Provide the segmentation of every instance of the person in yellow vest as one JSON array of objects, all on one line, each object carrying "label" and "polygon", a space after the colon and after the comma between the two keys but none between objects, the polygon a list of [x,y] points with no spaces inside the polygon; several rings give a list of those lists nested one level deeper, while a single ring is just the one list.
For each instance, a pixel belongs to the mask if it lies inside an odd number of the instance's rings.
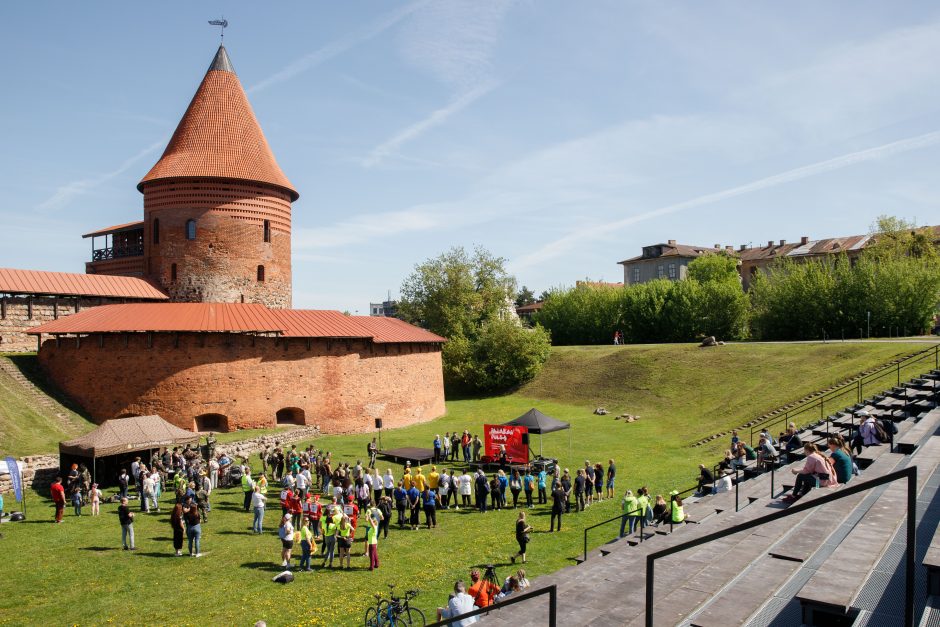
[{"label": "person in yellow vest", "polygon": [[620,532],[620,537],[624,537],[628,524],[629,526],[629,533],[633,533],[638,522],[641,510],[639,502],[631,490],[626,490],[622,502],[622,516]]},{"label": "person in yellow vest", "polygon": [[353,529],[348,517],[343,516],[336,531],[337,543],[339,550],[339,564],[342,569],[344,558],[346,562],[346,569],[350,568],[350,553],[352,545],[352,535]]},{"label": "person in yellow vest", "polygon": [[427,484],[427,479],[422,473],[422,469],[418,466],[416,473],[412,478],[412,484],[417,488],[419,492],[423,492]]},{"label": "person in yellow vest", "polygon": [[379,524],[377,520],[371,516],[368,516],[368,526],[366,534],[367,548],[367,552],[369,559],[369,570],[372,571],[379,568],[379,560],[377,548],[379,528]]},{"label": "person in yellow vest", "polygon": [[674,490],[670,493],[671,497],[671,519],[674,524],[679,524],[685,522],[686,518],[684,512],[682,499],[678,495],[678,491]]},{"label": "person in yellow vest", "polygon": [[323,553],[324,559],[322,567],[326,567],[328,562],[332,569],[335,554],[336,544],[336,537],[338,526],[333,516],[325,516],[321,518],[323,542]]},{"label": "person in yellow vest", "polygon": [[640,515],[648,524],[651,520],[652,514],[650,500],[647,489],[645,486],[638,489],[637,494],[637,500],[641,511]]},{"label": "person in yellow vest", "polygon": [[431,470],[427,478],[428,486],[430,489],[436,492],[438,488],[440,481],[440,475],[437,471],[436,466],[432,465]]},{"label": "person in yellow vest", "polygon": [[309,519],[304,519],[301,524],[300,533],[300,543],[302,554],[299,566],[300,569],[309,572],[313,570],[310,563],[311,559],[311,553],[315,547],[314,540],[314,534],[310,527],[311,523]]},{"label": "person in yellow vest", "polygon": [[412,484],[412,477],[410,473],[410,468],[406,467],[403,474],[402,479],[403,486],[406,491],[409,490]]},{"label": "person in yellow vest", "polygon": [[254,486],[254,482],[249,473],[247,472],[241,476],[241,485],[244,495],[244,500],[243,505],[244,511],[248,512],[250,509],[251,502]]}]

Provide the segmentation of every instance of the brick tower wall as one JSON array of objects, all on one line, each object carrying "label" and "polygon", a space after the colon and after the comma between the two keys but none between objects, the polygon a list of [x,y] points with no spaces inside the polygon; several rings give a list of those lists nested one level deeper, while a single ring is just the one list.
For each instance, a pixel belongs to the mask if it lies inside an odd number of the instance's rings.
[{"label": "brick tower wall", "polygon": [[156,414],[185,429],[199,427],[199,417],[210,413],[222,417],[216,431],[275,426],[278,411],[291,409],[296,423],[319,426],[324,434],[374,431],[374,419],[383,418],[383,428],[399,427],[433,419],[445,413],[440,347],[429,344],[373,344],[367,341],[284,339],[215,333],[211,334],[151,334],[112,334],[44,341],[39,356],[41,365],[62,390],[83,407],[97,422],[122,416]]},{"label": "brick tower wall", "polygon": [[[240,181],[175,179],[150,182],[144,187],[145,245],[145,272],[177,302],[234,302],[259,303],[274,308],[291,308],[291,205],[289,195],[276,187]],[[186,224],[191,219],[196,221],[196,236],[193,241],[186,238]],[[270,242],[264,242],[264,223],[268,220]],[[159,242],[154,240],[155,220],[159,220]],[[263,280],[259,280],[258,267],[263,265]],[[173,280],[173,264],[177,275]]]}]

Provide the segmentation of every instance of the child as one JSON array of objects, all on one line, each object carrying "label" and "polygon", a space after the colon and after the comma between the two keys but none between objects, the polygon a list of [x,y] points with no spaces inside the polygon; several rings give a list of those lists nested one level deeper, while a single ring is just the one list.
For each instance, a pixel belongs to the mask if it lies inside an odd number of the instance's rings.
[{"label": "child", "polygon": [[82,496],[80,491],[77,487],[72,490],[71,498],[75,513],[76,516],[81,516],[82,500]]},{"label": "child", "polygon": [[102,497],[102,492],[98,488],[98,484],[94,483],[91,488],[89,495],[91,506],[91,515],[96,516],[100,514],[100,501]]}]

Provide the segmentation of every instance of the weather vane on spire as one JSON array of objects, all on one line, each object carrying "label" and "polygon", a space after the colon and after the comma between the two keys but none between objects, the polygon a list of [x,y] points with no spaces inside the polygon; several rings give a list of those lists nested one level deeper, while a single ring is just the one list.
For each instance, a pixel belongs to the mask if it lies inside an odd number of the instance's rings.
[{"label": "weather vane on spire", "polygon": [[224,15],[223,18],[218,20],[211,20],[208,22],[210,25],[217,26],[221,27],[220,32],[220,37],[222,42],[224,43],[224,29],[228,26],[228,22],[224,19]]}]

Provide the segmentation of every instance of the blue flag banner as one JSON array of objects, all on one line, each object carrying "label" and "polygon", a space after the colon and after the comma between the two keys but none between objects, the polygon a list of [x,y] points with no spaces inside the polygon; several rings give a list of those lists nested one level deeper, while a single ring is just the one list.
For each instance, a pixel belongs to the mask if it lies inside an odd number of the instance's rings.
[{"label": "blue flag banner", "polygon": [[16,460],[13,457],[9,456],[4,459],[10,474],[16,501],[23,501],[21,474]]}]

